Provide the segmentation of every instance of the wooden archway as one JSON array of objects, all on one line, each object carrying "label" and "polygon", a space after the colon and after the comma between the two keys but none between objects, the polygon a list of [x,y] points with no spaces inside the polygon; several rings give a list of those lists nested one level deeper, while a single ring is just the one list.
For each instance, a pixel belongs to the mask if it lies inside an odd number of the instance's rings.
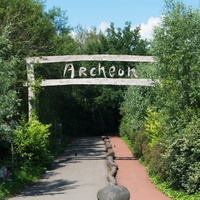
[{"label": "wooden archway", "polygon": [[[97,61],[101,62],[103,61],[126,62],[145,62],[147,63],[154,62],[154,58],[151,56],[124,55],[111,55],[103,54],[101,55],[76,55],[54,56],[32,57],[30,57],[26,58],[27,69],[28,93],[28,101],[29,117],[30,115],[30,111],[32,108],[31,104],[31,100],[34,96],[33,91],[31,86],[36,83],[35,82],[34,69],[34,64],[39,63],[58,63],[60,62],[69,63],[77,61]],[[148,86],[152,86],[154,85],[154,81],[150,79],[132,78],[109,78],[106,77],[102,78],[78,78],[64,79],[66,78],[60,79],[54,79],[42,80],[41,84],[39,85],[44,86],[51,86],[74,85],[127,85]]]}]

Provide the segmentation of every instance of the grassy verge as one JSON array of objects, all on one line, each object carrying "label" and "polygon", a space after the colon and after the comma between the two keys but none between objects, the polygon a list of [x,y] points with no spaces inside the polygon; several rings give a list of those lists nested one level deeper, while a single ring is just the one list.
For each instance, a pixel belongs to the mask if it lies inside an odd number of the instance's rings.
[{"label": "grassy verge", "polygon": [[151,176],[150,179],[161,192],[162,192],[173,200],[195,200],[200,199],[200,193],[190,194],[188,194],[185,192],[174,190],[171,188],[170,183],[162,182],[159,181],[159,177],[153,176]]},{"label": "grassy verge", "polygon": [[0,184],[0,200],[2,200],[6,199],[6,198],[14,195],[17,194],[24,189],[29,185],[33,183],[39,179],[41,175],[42,174],[44,173],[46,169],[45,168],[37,167],[32,167],[24,166],[15,170],[15,174],[14,172],[13,177],[11,180],[3,181]]},{"label": "grassy verge", "polygon": [[[27,165],[23,163],[17,163],[19,164],[15,164],[12,180],[2,181],[0,183],[0,200],[4,200],[7,199],[7,198],[18,194],[23,190],[29,186],[37,181],[44,174],[47,169],[47,168],[44,167],[31,165],[32,164]],[[54,158],[61,154],[66,147],[69,141],[69,138],[65,138],[67,137],[63,138],[62,137],[62,141],[61,145],[52,146],[53,151],[51,152]],[[51,167],[51,163],[49,163],[49,167]]]},{"label": "grassy verge", "polygon": [[[196,200],[200,199],[200,193],[190,194],[189,194],[185,192],[175,190],[171,187],[170,183],[162,182],[158,179],[160,178],[156,176],[152,176],[149,174],[151,182],[154,183],[154,184],[160,191],[173,200]],[[127,137],[123,136],[124,137],[121,137],[132,152],[134,154],[131,142]],[[145,163],[141,161],[143,160],[139,160],[140,162],[144,164]],[[146,167],[147,171],[148,173],[148,167]]]}]

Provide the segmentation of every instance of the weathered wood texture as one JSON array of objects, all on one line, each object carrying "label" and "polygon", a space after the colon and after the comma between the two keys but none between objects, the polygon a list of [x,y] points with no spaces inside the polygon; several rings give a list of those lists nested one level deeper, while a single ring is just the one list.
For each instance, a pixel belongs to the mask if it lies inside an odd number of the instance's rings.
[{"label": "weathered wood texture", "polygon": [[44,80],[41,82],[41,86],[54,86],[73,85],[127,85],[148,86],[152,86],[154,85],[154,81],[150,79],[129,79],[115,78],[117,79],[111,78],[79,78],[81,79],[76,78],[74,79],[52,79]]},{"label": "weathered wood texture", "polygon": [[[34,84],[35,83],[34,68],[33,64],[27,64],[27,73],[28,85]],[[32,87],[28,87],[28,108],[29,118],[30,118],[32,107],[31,101],[34,96],[33,88]]]},{"label": "weathered wood texture", "polygon": [[147,56],[129,55],[114,55],[100,54],[98,55],[74,55],[56,56],[50,56],[36,57],[32,57],[26,58],[26,62],[30,64],[35,63],[48,63],[65,62],[84,61],[114,61],[119,62],[117,61],[128,62],[155,62],[154,57],[152,56]]},{"label": "weathered wood texture", "polygon": [[[31,100],[34,96],[33,91],[31,85],[35,83],[34,70],[33,64],[38,63],[52,63],[65,62],[86,61],[105,61],[126,62],[155,62],[155,61],[154,57],[150,56],[127,55],[113,55],[102,54],[98,55],[75,55],[55,56],[51,56],[33,57],[29,57],[25,59],[27,64],[27,69],[28,89],[28,93],[29,115],[30,118],[30,112],[32,108],[31,101]],[[73,85],[125,85],[146,86],[153,86],[154,84],[153,80],[149,79],[124,79],[100,78],[96,78],[94,79],[90,78],[88,79],[62,79],[44,80],[42,81],[41,86],[52,86]]]}]

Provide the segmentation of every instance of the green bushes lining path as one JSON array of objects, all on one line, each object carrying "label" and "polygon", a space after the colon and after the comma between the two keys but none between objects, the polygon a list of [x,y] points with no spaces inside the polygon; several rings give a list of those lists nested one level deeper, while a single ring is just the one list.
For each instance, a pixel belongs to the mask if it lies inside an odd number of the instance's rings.
[{"label": "green bushes lining path", "polygon": [[173,199],[199,199],[200,185],[200,94],[199,90],[200,82],[200,52],[199,48],[200,44],[200,11],[191,7],[187,7],[182,3],[171,1],[166,1],[166,6],[163,15],[161,23],[154,31],[154,38],[152,42],[151,51],[157,58],[157,63],[154,64],[153,70],[149,71],[149,76],[153,75],[160,80],[160,83],[151,88],[139,87],[130,87],[127,91],[123,102],[120,109],[123,116],[120,127],[120,135],[129,138],[134,155],[141,159],[147,167],[152,179],[164,193],[168,194]]},{"label": "green bushes lining path", "polygon": [[62,144],[56,145],[51,145],[49,137],[50,137],[50,126],[40,123],[36,117],[37,116],[33,116],[27,123],[23,117],[18,127],[14,132],[14,149],[15,151],[14,162],[12,166],[12,176],[8,179],[0,182],[0,199],[4,199],[9,196],[20,193],[19,192],[23,189],[32,183],[38,180],[45,171],[51,168],[53,160],[58,153],[61,153],[62,149],[67,145],[66,141],[62,140]]}]

